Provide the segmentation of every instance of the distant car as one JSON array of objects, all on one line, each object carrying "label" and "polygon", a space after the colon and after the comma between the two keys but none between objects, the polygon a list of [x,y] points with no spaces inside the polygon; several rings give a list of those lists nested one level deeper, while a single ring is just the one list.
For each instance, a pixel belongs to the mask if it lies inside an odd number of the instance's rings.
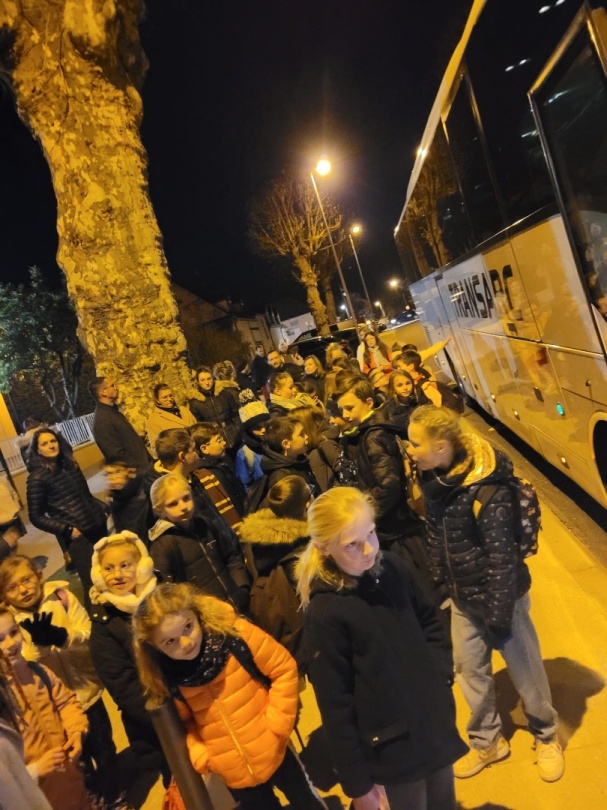
[{"label": "distant car", "polygon": [[319,358],[324,364],[326,348],[330,343],[337,343],[350,352],[355,353],[359,342],[356,328],[346,328],[348,329],[339,330],[328,336],[319,336],[315,330],[301,334],[291,345],[290,348],[296,349],[303,358],[313,355]]},{"label": "distant car", "polygon": [[390,319],[390,325],[395,326],[404,324],[418,319],[418,316],[416,312],[412,310],[408,310],[401,313],[394,318]]}]

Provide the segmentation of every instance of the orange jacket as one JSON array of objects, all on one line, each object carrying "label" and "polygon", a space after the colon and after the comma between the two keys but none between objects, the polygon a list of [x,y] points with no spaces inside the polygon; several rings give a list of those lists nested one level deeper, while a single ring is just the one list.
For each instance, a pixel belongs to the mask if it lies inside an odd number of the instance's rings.
[{"label": "orange jacket", "polygon": [[180,688],[186,703],[176,700],[177,709],[187,728],[187,745],[194,768],[201,774],[211,771],[221,776],[229,787],[238,789],[258,785],[269,780],[283,760],[287,743],[295,723],[298,699],[298,675],[296,663],[287,650],[264,631],[241,618],[237,618],[234,625],[251,650],[257,667],[272,680],[270,691],[251,677],[232,654],[223,670],[209,685]]}]

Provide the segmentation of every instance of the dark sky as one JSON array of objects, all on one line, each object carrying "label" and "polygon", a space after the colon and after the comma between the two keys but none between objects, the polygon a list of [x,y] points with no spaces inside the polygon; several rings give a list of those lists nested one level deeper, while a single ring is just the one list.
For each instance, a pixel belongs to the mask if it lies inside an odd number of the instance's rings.
[{"label": "dark sky", "polygon": [[[372,297],[389,298],[385,281],[400,270],[392,235],[402,207],[415,150],[447,60],[463,26],[472,0],[308,0],[304,4],[281,1],[205,3],[195,0],[150,0],[141,34],[151,64],[143,91],[144,108],[143,141],[148,151],[150,188],[172,275],[182,285],[213,301],[228,293],[254,307],[299,290],[285,274],[250,252],[245,236],[247,207],[253,195],[286,168],[306,176],[322,152],[332,159],[335,171],[323,182],[344,211],[361,222],[366,230],[358,251]],[[50,176],[38,146],[18,120],[9,96],[0,99],[0,179],[2,190],[0,279],[20,281],[29,265],[36,264],[52,278],[56,270],[55,206]],[[358,290],[351,267],[345,274],[353,290]]]}]

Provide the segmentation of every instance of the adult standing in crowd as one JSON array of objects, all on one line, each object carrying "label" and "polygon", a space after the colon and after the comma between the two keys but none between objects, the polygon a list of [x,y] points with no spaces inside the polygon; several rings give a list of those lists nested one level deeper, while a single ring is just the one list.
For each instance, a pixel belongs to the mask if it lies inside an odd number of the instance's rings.
[{"label": "adult standing in crowd", "polygon": [[89,392],[96,402],[92,431],[96,442],[107,461],[112,462],[120,461],[125,462],[128,466],[137,468],[141,472],[145,472],[152,462],[144,441],[137,433],[125,416],[120,411],[118,405],[119,390],[111,378],[96,377],[89,384]]},{"label": "adult standing in crowd", "polygon": [[74,458],[69,444],[57,433],[47,428],[42,428],[33,435],[28,456],[29,475],[26,484],[28,513],[32,524],[43,531],[55,534],[62,548],[66,548],[71,557],[84,589],[85,606],[90,607],[88,595],[92,582],[90,574],[94,543],[107,533],[107,513],[104,504],[92,495],[82,472]]},{"label": "adult standing in crowd", "polygon": [[162,382],[153,387],[154,406],[153,410],[147,421],[147,430],[150,447],[154,447],[157,436],[164,430],[175,428],[187,429],[197,421],[187,406],[177,406],[171,387]]},{"label": "adult standing in crowd", "polygon": [[278,350],[274,349],[268,353],[268,362],[272,368],[272,373],[281,372],[286,372],[291,376],[294,381],[298,382],[302,380],[304,372],[303,365],[300,365],[294,362],[287,362],[282,354]]},{"label": "adult standing in crowd", "polygon": [[199,396],[190,400],[189,404],[190,410],[197,422],[213,422],[219,424],[223,435],[229,448],[233,448],[237,441],[241,426],[238,411],[239,405],[237,399],[226,390],[217,391],[211,369],[205,366],[200,366],[196,372],[196,378]]},{"label": "adult standing in crowd", "polygon": [[255,356],[251,362],[250,367],[250,371],[254,386],[254,391],[259,392],[264,388],[272,372],[272,368],[267,360],[265,346],[259,342],[255,346]]}]

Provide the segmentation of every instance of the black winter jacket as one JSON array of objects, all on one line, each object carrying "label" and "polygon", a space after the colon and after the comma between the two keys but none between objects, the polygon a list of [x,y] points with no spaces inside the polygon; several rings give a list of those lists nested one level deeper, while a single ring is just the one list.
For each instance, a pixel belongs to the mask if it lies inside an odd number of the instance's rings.
[{"label": "black winter jacket", "polygon": [[177,582],[189,582],[211,595],[230,602],[239,611],[245,611],[248,605],[250,580],[244,561],[238,537],[223,521],[212,521],[195,514],[189,528],[179,527],[165,520],[159,520],[150,531],[150,554],[157,569],[165,580]]},{"label": "black winter jacket", "polygon": [[264,445],[261,466],[263,471],[268,477],[266,492],[278,481],[284,477],[291,475],[298,475],[303,478],[309,485],[315,495],[320,494],[308,460],[304,455],[294,460],[272,450]]},{"label": "black winter jacket", "polygon": [[217,422],[221,427],[228,446],[232,447],[237,440],[241,425],[239,415],[237,402],[233,395],[225,388],[215,395],[213,388],[209,393],[201,394],[205,398],[194,398],[189,401],[189,407],[198,422]]},{"label": "black winter jacket", "polygon": [[144,441],[137,433],[125,416],[119,411],[118,406],[113,406],[97,402],[95,411],[92,430],[96,442],[105,458],[109,462],[122,461],[136,468],[143,473],[152,463],[152,458],[148,452]]},{"label": "black winter jacket", "polygon": [[63,538],[68,542],[72,527],[77,527],[89,541],[95,542],[107,533],[107,519],[104,504],[92,495],[82,472],[76,463],[64,464],[60,459],[53,468],[45,466],[35,467],[29,474],[26,484],[28,513],[32,524],[42,530]]},{"label": "black winter jacket", "polygon": [[385,537],[416,535],[424,533],[423,526],[420,520],[407,505],[404,467],[402,457],[396,438],[398,431],[390,421],[385,406],[381,406],[367,419],[362,422],[356,431],[344,434],[347,444],[347,452],[356,465],[361,488],[372,496],[376,507],[377,530]]},{"label": "black winter jacket", "polygon": [[[435,472],[425,472],[419,477],[425,499],[430,562],[432,574],[437,583],[445,584],[451,596],[457,604],[480,612],[487,627],[506,632],[510,627],[515,601],[530,589],[531,579],[527,565],[519,558],[512,517],[513,511],[513,496],[507,481],[512,473],[512,463],[508,457],[480,437],[469,437],[474,461],[465,477],[441,476],[438,481]],[[478,489],[484,485],[498,485],[498,489],[476,518],[472,510]]]},{"label": "black winter jacket", "polygon": [[396,555],[386,552],[383,556],[381,572],[366,572],[353,588],[335,589],[319,580],[314,584],[310,604],[304,615],[304,633],[310,679],[314,688],[338,777],[346,794],[351,797],[361,797],[374,785],[417,781],[454,762],[467,751],[455,728],[455,707],[451,689],[453,670],[448,635],[432,606],[412,579],[407,567]]},{"label": "black winter jacket", "polygon": [[214,458],[207,456],[202,456],[200,461],[199,470],[206,470],[215,475],[227,495],[232,503],[236,511],[240,516],[244,515],[245,508],[244,505],[246,494],[244,487],[241,482],[237,477],[232,460],[226,455],[221,458]]}]

